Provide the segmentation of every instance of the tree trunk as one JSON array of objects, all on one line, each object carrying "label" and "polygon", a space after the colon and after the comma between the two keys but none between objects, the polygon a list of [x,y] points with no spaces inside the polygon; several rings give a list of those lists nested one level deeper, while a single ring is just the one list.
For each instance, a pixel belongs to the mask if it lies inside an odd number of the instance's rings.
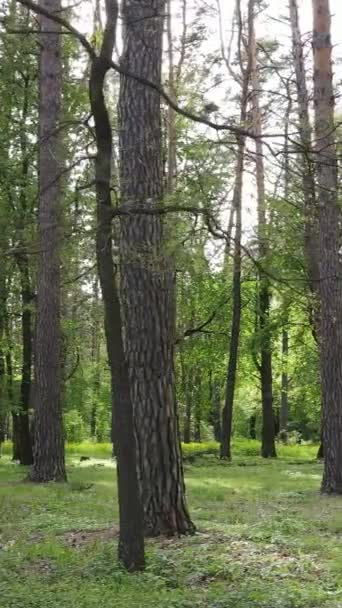
[{"label": "tree trunk", "polygon": [[268,250],[266,206],[265,179],[263,146],[261,138],[262,132],[260,101],[260,86],[257,62],[257,49],[255,35],[253,30],[252,53],[253,58],[252,75],[252,113],[254,133],[258,136],[256,143],[256,174],[257,190],[259,258],[260,266],[258,281],[258,316],[261,345],[260,350],[260,369],[262,412],[262,444],[261,453],[264,458],[276,457],[275,440],[275,427],[273,405],[272,345],[269,314],[270,316],[271,293],[269,279],[262,267],[267,264]]},{"label": "tree trunk", "polygon": [[[168,106],[167,126],[168,138],[167,136],[168,145],[167,192],[172,193],[176,184],[177,164],[177,158],[176,154],[177,150],[177,143],[175,119],[175,112],[171,106]],[[166,0],[166,5],[167,18],[166,16],[167,26],[168,56],[168,66],[169,72],[168,91],[171,99],[175,101],[177,100],[177,96],[175,83],[174,68],[173,38],[172,33],[172,9],[171,0]]]},{"label": "tree trunk", "polygon": [[211,421],[213,428],[215,441],[220,442],[221,440],[222,429],[221,428],[221,393],[219,383],[216,379],[212,380],[211,374],[210,377],[210,384],[211,406]]},{"label": "tree trunk", "polygon": [[313,300],[313,322],[316,336],[319,330],[319,323],[317,306],[319,267],[317,240],[318,240],[318,224],[315,179],[315,165],[312,155],[312,131],[309,112],[309,98],[306,80],[306,70],[303,52],[303,43],[300,29],[297,0],[290,0],[289,6],[292,37],[292,47],[296,79],[298,111],[298,126],[300,145],[300,152],[302,164],[302,186],[304,201],[304,250],[308,267],[308,281]]},{"label": "tree trunk", "polygon": [[97,412],[99,401],[99,397],[101,381],[100,372],[100,343],[99,320],[99,314],[98,279],[96,278],[93,285],[93,303],[92,310],[93,308],[92,323],[92,335],[91,358],[93,370],[93,376],[92,399],[90,423],[91,438],[96,439],[97,433]]},{"label": "tree trunk", "polygon": [[12,435],[11,437],[13,446],[12,449],[12,461],[19,461],[19,452],[18,447],[19,443],[17,438],[19,430],[18,429],[18,416],[16,412],[16,408],[14,402],[13,379],[13,359],[12,352],[13,348],[12,341],[12,330],[7,309],[6,307],[5,327],[5,331],[7,346],[5,359],[6,359],[7,392],[10,409],[12,413]]},{"label": "tree trunk", "polygon": [[[61,340],[60,317],[60,250],[61,230],[60,226],[61,200],[61,169],[59,123],[61,104],[62,80],[62,71],[60,26],[46,17],[41,16],[40,53],[39,162],[39,253],[37,283],[37,309],[35,367],[35,421],[34,462],[31,473],[31,480],[36,482],[59,481],[66,481],[61,395]],[[61,0],[41,0],[41,6],[52,13],[61,11]]]},{"label": "tree trunk", "polygon": [[288,331],[283,327],[282,334],[282,366],[281,389],[281,396],[280,411],[279,422],[280,432],[286,434],[288,423],[289,410],[288,401],[288,362],[289,342]]},{"label": "tree trunk", "polygon": [[185,407],[184,430],[183,439],[185,444],[189,444],[191,441],[191,430],[192,408],[192,391],[188,389],[190,389],[190,384],[185,378],[184,383]]},{"label": "tree trunk", "polygon": [[202,416],[201,405],[201,376],[197,373],[194,379],[195,381],[195,386],[194,397],[195,401],[194,416],[194,441],[200,444],[202,440],[201,429]]},{"label": "tree trunk", "polygon": [[112,55],[115,42],[118,8],[116,0],[106,0],[106,9],[107,19],[100,56],[92,60],[89,90],[91,109],[94,117],[97,148],[95,171],[97,210],[97,231],[96,248],[98,269],[105,311],[105,333],[111,377],[111,383],[114,420],[120,523],[120,531],[118,557],[127,570],[134,571],[142,569],[145,563],[144,554],[143,520],[139,494],[136,461],[136,451],[133,420],[133,410],[130,393],[128,367],[125,357],[122,333],[121,308],[114,269],[112,245],[111,182],[112,147],[112,131],[104,96],[104,82],[108,67],[108,61]]},{"label": "tree trunk", "polygon": [[[304,233],[304,250],[307,261],[308,273],[308,282],[311,298],[309,305],[309,320],[312,327],[312,333],[319,350],[320,342],[319,336],[320,332],[319,278],[320,274],[318,241],[319,237],[319,223],[317,199],[315,180],[315,159],[312,154],[312,130],[309,111],[309,97],[307,88],[305,64],[303,52],[303,44],[299,22],[298,7],[297,0],[290,0],[290,18],[292,34],[292,44],[295,68],[298,100],[298,117],[303,177],[302,178],[302,185],[304,200],[304,216],[305,220]],[[322,432],[319,454],[323,457],[323,434]],[[322,425],[323,423],[323,412],[322,414]]]},{"label": "tree trunk", "polygon": [[315,113],[316,159],[318,189],[319,259],[320,278],[319,283],[320,305],[320,331],[319,335],[323,414],[324,471],[322,485],[322,492],[342,494],[342,311],[342,299],[340,253],[340,212],[337,195],[338,188],[334,112],[334,98],[331,54],[332,50],[330,29],[331,25],[329,0],[313,0],[313,15],[314,99]]},{"label": "tree trunk", "polygon": [[[235,229],[233,279],[233,311],[229,350],[225,403],[222,414],[222,431],[220,453],[221,459],[231,459],[231,442],[233,409],[237,369],[241,319],[241,248],[242,226],[242,199],[244,164],[245,148],[245,138],[239,136],[238,145],[236,171],[231,217],[235,214],[236,225]],[[254,0],[249,0],[248,13],[248,40],[245,46],[248,53],[247,64],[243,71],[240,124],[245,126],[247,117],[248,95],[251,75],[252,61],[251,48],[249,44],[252,38],[254,26]],[[243,49],[239,49],[240,54]]]},{"label": "tree trunk", "polygon": [[20,410],[17,419],[16,429],[17,453],[21,465],[32,465],[33,461],[33,454],[30,427],[29,412],[31,400],[31,384],[32,362],[32,315],[31,308],[33,300],[33,295],[31,289],[28,262],[28,257],[25,255],[20,257],[17,261],[21,276],[22,328],[22,344],[23,348],[22,355],[22,373],[20,395]]},{"label": "tree trunk", "polygon": [[251,415],[249,421],[249,437],[252,439],[256,439],[256,415],[255,413]]},{"label": "tree trunk", "polygon": [[[194,528],[189,516],[185,500],[185,492],[175,396],[174,363],[174,277],[171,260],[166,258],[162,220],[158,215],[133,214],[129,217],[122,218],[120,246],[122,274],[122,299],[125,318],[126,351],[129,365],[131,390],[138,444],[138,469],[146,533],[150,535],[192,533]],[[151,211],[161,203],[163,193],[162,182],[162,150],[160,100],[158,93],[132,79],[121,76],[119,105],[121,194],[122,205],[133,212],[136,203]],[[124,68],[156,83],[161,81],[162,38],[165,6],[164,0],[125,0],[122,7],[124,47],[121,63]]]}]

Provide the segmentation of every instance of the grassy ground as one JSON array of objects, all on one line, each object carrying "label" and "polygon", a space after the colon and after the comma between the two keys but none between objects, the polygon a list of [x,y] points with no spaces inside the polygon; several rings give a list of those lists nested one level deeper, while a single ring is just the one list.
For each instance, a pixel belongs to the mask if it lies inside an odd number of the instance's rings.
[{"label": "grassy ground", "polygon": [[147,541],[148,565],[145,574],[129,576],[120,569],[116,561],[116,537],[117,511],[114,467],[110,460],[99,459],[109,455],[107,447],[96,446],[92,455],[98,458],[79,464],[80,454],[90,455],[91,445],[69,446],[69,484],[37,486],[22,482],[24,472],[5,455],[0,462],[0,604],[2,608],[141,608],[247,608],[251,607],[276,608],[342,608],[342,498],[328,498],[319,496],[321,466],[312,461],[316,448],[296,446],[282,449],[278,462],[264,462],[252,453],[256,444],[237,444],[234,464],[221,463],[213,456],[201,457],[185,467],[190,508],[199,532],[193,538]]}]

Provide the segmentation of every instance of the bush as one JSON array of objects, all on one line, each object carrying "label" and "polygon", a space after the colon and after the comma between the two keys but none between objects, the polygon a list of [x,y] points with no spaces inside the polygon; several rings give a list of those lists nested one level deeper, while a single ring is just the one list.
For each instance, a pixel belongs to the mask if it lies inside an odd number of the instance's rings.
[{"label": "bush", "polygon": [[78,443],[82,442],[87,436],[86,426],[80,414],[77,410],[73,409],[68,411],[64,415],[64,424],[65,434],[67,441]]},{"label": "bush", "polygon": [[219,444],[216,442],[207,442],[205,443],[192,443],[186,444],[182,443],[182,449],[183,457],[184,461],[190,461],[197,457],[207,455],[219,455]]}]

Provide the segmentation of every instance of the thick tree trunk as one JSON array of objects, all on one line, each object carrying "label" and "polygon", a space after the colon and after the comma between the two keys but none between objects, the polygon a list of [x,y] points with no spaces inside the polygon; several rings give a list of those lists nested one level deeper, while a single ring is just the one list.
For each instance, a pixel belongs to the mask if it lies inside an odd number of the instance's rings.
[{"label": "thick tree trunk", "polygon": [[144,551],[143,521],[137,474],[136,451],[133,420],[133,410],[130,393],[128,366],[125,357],[122,333],[121,308],[116,281],[112,247],[111,178],[112,150],[112,132],[104,95],[104,82],[108,67],[108,61],[112,55],[115,42],[118,8],[116,0],[106,0],[107,19],[100,56],[92,61],[89,88],[90,101],[95,123],[97,150],[95,169],[97,208],[97,233],[96,248],[98,269],[105,311],[105,333],[111,377],[111,381],[114,421],[114,435],[116,450],[120,524],[120,531],[118,557],[127,570],[134,571],[142,569],[145,563]]},{"label": "thick tree trunk", "polygon": [[[60,317],[60,245],[61,235],[60,222],[61,182],[60,137],[58,127],[60,115],[62,83],[62,70],[60,26],[43,16],[39,19],[41,24],[40,46],[39,168],[39,256],[37,282],[37,313],[35,353],[35,419],[34,462],[31,473],[31,480],[36,482],[59,481],[66,481],[61,395],[61,340]],[[41,5],[50,12],[59,14],[61,10],[60,0],[41,0]]]},{"label": "thick tree trunk", "polygon": [[[122,303],[125,315],[125,336],[138,446],[138,469],[146,533],[151,535],[189,533],[194,532],[185,501],[185,492],[175,396],[174,365],[174,277],[171,261],[165,257],[162,219],[156,215],[133,214],[121,220]],[[122,76],[119,102],[121,189],[122,205],[133,212],[136,203],[151,211],[162,201],[162,152],[160,99],[157,93],[132,79]],[[131,72],[160,84],[161,76],[162,40],[165,4],[164,0],[125,0],[122,7],[124,47],[121,64]]]},{"label": "thick tree trunk", "polygon": [[322,492],[342,494],[342,311],[342,294],[340,252],[340,230],[341,218],[337,195],[338,188],[334,112],[334,97],[332,71],[331,21],[329,0],[312,0],[314,18],[313,29],[314,83],[314,91],[316,152],[318,213],[319,233],[319,259],[320,329],[319,338],[321,355],[320,359],[323,409],[324,474],[322,484]]},{"label": "thick tree trunk", "polygon": [[262,412],[262,442],[261,455],[266,458],[276,456],[275,441],[275,427],[273,405],[272,345],[269,314],[270,316],[271,293],[269,280],[267,275],[263,270],[262,266],[266,265],[269,251],[267,235],[266,199],[263,144],[261,139],[262,129],[260,103],[260,86],[257,62],[257,51],[255,33],[253,31],[252,52],[253,57],[252,78],[252,112],[254,133],[259,137],[256,141],[256,172],[257,192],[259,260],[261,265],[259,273],[258,313],[259,329],[261,342],[260,351],[260,369]]}]

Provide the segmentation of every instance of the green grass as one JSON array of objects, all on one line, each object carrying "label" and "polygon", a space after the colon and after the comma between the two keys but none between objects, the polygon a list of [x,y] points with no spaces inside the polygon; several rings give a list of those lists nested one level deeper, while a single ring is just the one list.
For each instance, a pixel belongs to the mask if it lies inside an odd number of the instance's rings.
[{"label": "green grass", "polygon": [[[109,531],[118,519],[114,465],[110,459],[110,446],[85,445],[68,447],[69,484],[36,486],[22,481],[25,472],[5,455],[0,464],[0,608],[139,608],[340,608],[342,604],[342,499],[319,496],[321,465],[313,462],[317,446],[288,446],[279,450],[281,457],[278,461],[261,461],[257,443],[240,440],[233,445],[236,456],[232,464],[222,463],[214,456],[206,454],[185,465],[189,505],[199,531],[194,537],[182,539],[160,539],[147,541],[148,566],[145,573],[131,576],[122,571],[116,562],[116,536]],[[92,460],[80,464],[80,455],[92,456]]]}]

